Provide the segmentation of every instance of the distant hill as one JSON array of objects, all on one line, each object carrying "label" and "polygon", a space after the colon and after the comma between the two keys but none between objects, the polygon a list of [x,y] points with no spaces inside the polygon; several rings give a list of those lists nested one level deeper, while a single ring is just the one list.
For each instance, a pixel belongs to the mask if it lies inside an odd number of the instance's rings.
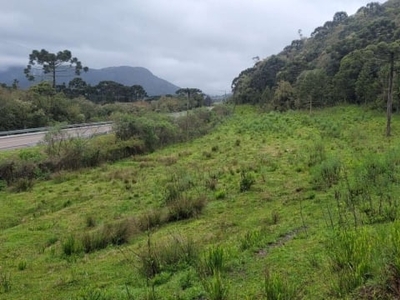
[{"label": "distant hill", "polygon": [[[305,108],[310,109],[315,106],[327,106],[345,102],[355,104],[365,104],[382,109],[386,107],[390,60],[392,51],[396,66],[400,60],[400,0],[389,0],[384,3],[372,2],[361,8],[353,16],[348,16],[346,12],[340,11],[335,13],[332,19],[319,26],[312,32],[310,37],[305,37],[300,34],[299,39],[293,41],[279,53],[258,61],[255,65],[241,72],[232,82],[235,103],[260,103],[270,109],[284,110],[291,109]],[[400,111],[400,80],[395,80],[393,86],[394,102],[397,110]]]},{"label": "distant hill", "polygon": [[[141,85],[146,91],[149,96],[171,94],[175,94],[175,91],[179,89],[179,87],[171,83],[152,74],[148,69],[141,67],[120,66],[118,67],[110,67],[99,69],[90,69],[88,73],[83,73],[80,77],[90,85],[96,85],[101,81],[114,81],[128,86],[137,85]],[[43,76],[37,76],[36,82],[31,82],[27,80],[23,72],[24,67],[16,66],[0,72],[0,83],[5,83],[10,86],[16,78],[19,82],[20,88],[24,89],[37,82],[43,80]],[[58,84],[67,83],[75,77],[72,73],[71,74],[58,79]]]}]

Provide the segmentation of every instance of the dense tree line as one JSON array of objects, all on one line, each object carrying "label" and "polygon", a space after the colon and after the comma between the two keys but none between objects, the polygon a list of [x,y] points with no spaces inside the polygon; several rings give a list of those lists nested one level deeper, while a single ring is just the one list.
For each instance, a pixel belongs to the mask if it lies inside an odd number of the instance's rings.
[{"label": "dense tree line", "polygon": [[391,99],[394,110],[400,110],[400,78],[396,76],[400,63],[400,0],[392,0],[382,4],[372,2],[359,9],[355,15],[349,16],[344,12],[337,12],[332,19],[313,31],[310,38],[304,38],[300,33],[300,39],[294,41],[281,52],[256,63],[253,67],[244,70],[232,83],[233,98],[236,103],[260,103],[272,109],[281,110],[321,107],[338,103],[364,104],[380,108],[386,108]]},{"label": "dense tree line", "polygon": [[147,93],[144,88],[140,85],[127,86],[113,81],[102,81],[93,86],[87,83],[79,77],[76,77],[67,84],[69,85],[64,84],[56,86],[57,91],[62,92],[69,98],[75,98],[81,96],[96,103],[130,102],[141,100],[143,100],[148,97]]}]

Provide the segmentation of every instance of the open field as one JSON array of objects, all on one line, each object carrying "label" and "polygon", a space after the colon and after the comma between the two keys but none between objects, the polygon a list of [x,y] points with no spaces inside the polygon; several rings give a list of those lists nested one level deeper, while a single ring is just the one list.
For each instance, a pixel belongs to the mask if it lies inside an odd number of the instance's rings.
[{"label": "open field", "polygon": [[52,175],[50,180],[36,182],[29,192],[15,193],[6,187],[0,193],[0,299],[341,299],[345,298],[372,299],[394,299],[400,295],[400,226],[399,219],[400,131],[399,115],[394,116],[392,138],[385,138],[385,115],[349,105],[312,112],[263,113],[253,107],[238,106],[234,114],[210,134],[190,142],[173,145],[147,155],[137,156],[108,165],[72,172],[61,171]]}]

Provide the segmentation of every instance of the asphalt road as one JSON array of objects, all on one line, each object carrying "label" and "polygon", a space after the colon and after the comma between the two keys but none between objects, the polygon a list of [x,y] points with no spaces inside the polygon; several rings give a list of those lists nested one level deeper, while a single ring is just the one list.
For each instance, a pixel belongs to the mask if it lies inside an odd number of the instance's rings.
[{"label": "asphalt road", "polygon": [[[44,139],[46,132],[36,132],[34,133],[30,133],[8,136],[4,136],[0,137],[0,151],[3,150],[22,148],[36,145]],[[65,132],[71,137],[89,137],[100,134],[104,134],[108,133],[112,131],[112,124],[105,124],[103,125],[98,125],[88,126],[76,128],[64,129]]]}]

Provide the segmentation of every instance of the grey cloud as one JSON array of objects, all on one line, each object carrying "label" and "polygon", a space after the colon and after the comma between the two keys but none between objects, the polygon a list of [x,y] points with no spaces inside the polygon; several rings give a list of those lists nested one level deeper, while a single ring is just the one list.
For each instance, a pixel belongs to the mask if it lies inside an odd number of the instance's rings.
[{"label": "grey cloud", "polygon": [[252,65],[252,56],[266,57],[279,51],[293,40],[298,38],[298,28],[307,36],[318,26],[331,19],[336,11],[346,11],[351,14],[370,1],[366,0],[329,1],[313,0],[283,0],[279,1],[259,0],[145,0],[127,0],[111,1],[105,0],[65,1],[43,0],[28,1],[24,0],[13,0],[2,4],[0,15],[0,64],[4,66],[16,64],[26,65],[29,53],[34,49],[46,49],[50,51],[69,49],[87,66],[97,68],[118,65],[142,66],[151,70],[154,74],[180,86],[198,87],[207,92],[214,94],[229,90],[231,81],[242,70]]}]

